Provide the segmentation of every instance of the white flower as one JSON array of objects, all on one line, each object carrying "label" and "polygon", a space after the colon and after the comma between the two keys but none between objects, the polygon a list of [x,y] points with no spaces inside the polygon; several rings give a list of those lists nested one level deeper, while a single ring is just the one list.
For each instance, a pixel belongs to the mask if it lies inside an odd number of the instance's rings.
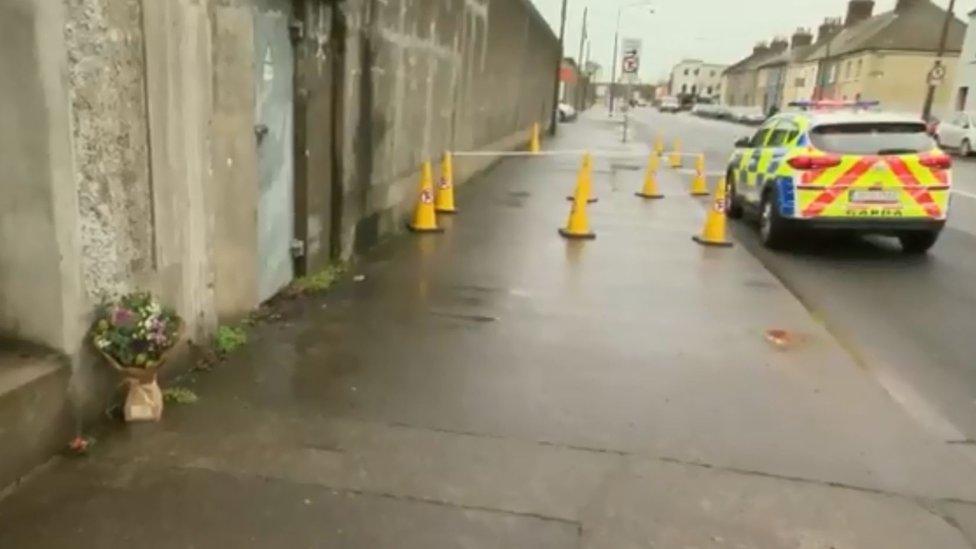
[{"label": "white flower", "polygon": [[106,338],[98,338],[95,342],[97,348],[102,349],[104,349],[110,346],[110,341]]}]

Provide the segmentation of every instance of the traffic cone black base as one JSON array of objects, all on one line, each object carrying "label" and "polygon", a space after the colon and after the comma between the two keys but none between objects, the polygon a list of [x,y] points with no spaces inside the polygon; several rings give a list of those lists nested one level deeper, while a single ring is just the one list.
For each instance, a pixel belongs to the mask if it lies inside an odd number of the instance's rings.
[{"label": "traffic cone black base", "polygon": [[592,240],[596,239],[596,234],[592,233],[585,233],[581,234],[571,233],[565,229],[560,228],[558,233],[565,238],[575,240]]},{"label": "traffic cone black base", "polygon": [[459,213],[459,209],[444,210],[446,209],[437,209],[435,210],[437,214],[448,215],[453,215]]},{"label": "traffic cone black base", "polygon": [[[595,197],[592,197],[587,200],[587,203],[591,204],[599,201],[599,199]],[[572,196],[567,196],[567,201],[572,201],[576,199]]]},{"label": "traffic cone black base", "polygon": [[429,228],[418,228],[409,223],[405,224],[409,230],[414,233],[442,233],[446,231],[443,227]]},{"label": "traffic cone black base", "polygon": [[662,199],[666,197],[662,194],[649,195],[641,192],[635,192],[635,195],[642,198],[647,199]]},{"label": "traffic cone black base", "polygon": [[733,242],[719,242],[707,241],[696,235],[691,238],[699,244],[708,247],[721,247],[726,248],[733,247]]},{"label": "traffic cone black base", "polygon": [[690,193],[691,196],[696,197],[705,197],[710,196],[710,193],[706,191],[707,192],[694,192]]}]

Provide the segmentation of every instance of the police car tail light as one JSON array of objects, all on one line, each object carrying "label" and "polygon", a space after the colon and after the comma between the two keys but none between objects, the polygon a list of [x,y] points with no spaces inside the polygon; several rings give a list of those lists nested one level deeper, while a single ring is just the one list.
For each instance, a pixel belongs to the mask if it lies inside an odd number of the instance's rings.
[{"label": "police car tail light", "polygon": [[946,170],[951,168],[952,164],[952,160],[950,156],[945,154],[933,154],[935,155],[924,156],[919,159],[920,163],[924,166],[931,169]]},{"label": "police car tail light", "polygon": [[795,169],[800,170],[817,170],[839,166],[841,162],[841,157],[831,155],[823,156],[818,156],[800,155],[792,158],[788,160],[788,164]]}]

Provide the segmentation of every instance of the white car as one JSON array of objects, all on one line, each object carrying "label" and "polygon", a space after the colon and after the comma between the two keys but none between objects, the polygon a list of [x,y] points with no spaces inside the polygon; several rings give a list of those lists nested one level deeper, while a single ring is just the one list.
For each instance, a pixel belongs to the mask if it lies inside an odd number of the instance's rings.
[{"label": "white car", "polygon": [[575,120],[577,117],[577,112],[575,108],[567,103],[561,101],[558,106],[559,120],[561,122],[569,122]]},{"label": "white car", "polygon": [[976,118],[976,113],[960,112],[938,124],[936,135],[940,146],[957,150],[961,156],[968,156],[973,153],[976,142],[976,126],[974,122]]},{"label": "white car", "polygon": [[680,103],[677,98],[668,96],[661,99],[659,107],[659,112],[664,113],[675,113],[679,112],[680,108]]}]

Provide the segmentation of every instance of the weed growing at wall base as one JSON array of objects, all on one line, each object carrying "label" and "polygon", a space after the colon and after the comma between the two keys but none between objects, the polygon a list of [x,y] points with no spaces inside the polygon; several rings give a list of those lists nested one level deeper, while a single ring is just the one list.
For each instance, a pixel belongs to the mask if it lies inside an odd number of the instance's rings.
[{"label": "weed growing at wall base", "polygon": [[241,327],[221,326],[214,337],[214,347],[217,353],[221,356],[227,355],[246,343],[248,338],[245,329]]},{"label": "weed growing at wall base", "polygon": [[331,288],[342,276],[347,270],[347,265],[341,262],[331,264],[318,272],[298,279],[294,281],[288,293],[292,295],[297,295],[323,292]]}]

